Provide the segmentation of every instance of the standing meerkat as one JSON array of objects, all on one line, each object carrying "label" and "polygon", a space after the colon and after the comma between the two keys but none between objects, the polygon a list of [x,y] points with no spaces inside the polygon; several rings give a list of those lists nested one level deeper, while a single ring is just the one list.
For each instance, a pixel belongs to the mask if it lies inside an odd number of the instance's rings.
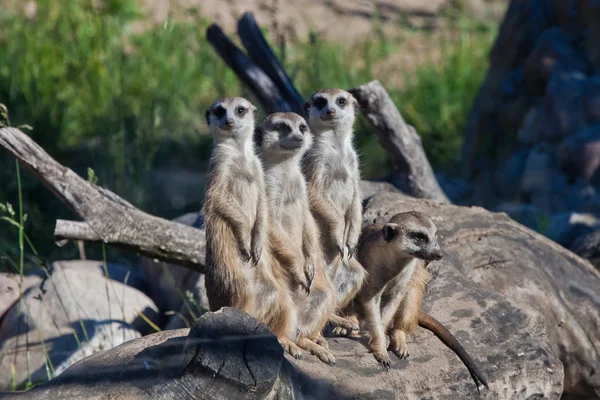
[{"label": "standing meerkat", "polygon": [[[307,181],[311,211],[321,229],[321,235],[328,275],[334,287],[337,307],[341,310],[358,292],[366,275],[364,269],[354,257],[362,227],[362,206],[360,190],[360,175],[357,155],[353,145],[353,126],[358,106],[356,99],[349,93],[340,89],[325,89],[315,93],[304,105],[305,114],[314,138],[314,144],[303,159],[303,169]],[[336,314],[332,314],[331,323],[346,329],[354,329]]]},{"label": "standing meerkat", "polygon": [[387,350],[385,332],[390,334],[389,349],[399,358],[409,357],[406,336],[412,333],[419,325],[431,331],[456,353],[466,366],[477,385],[479,381],[488,389],[487,380],[477,365],[453,335],[439,322],[427,314],[420,311],[421,304],[425,289],[432,276],[425,268],[429,262],[442,259],[442,253],[436,238],[437,228],[428,216],[420,212],[410,211],[394,215],[387,224],[371,224],[364,227],[357,251],[357,257],[368,272],[369,278],[349,307],[363,320],[370,337],[369,346],[378,362],[388,369],[391,363]]},{"label": "standing meerkat", "polygon": [[206,245],[206,262],[205,279],[207,295],[211,311],[215,311],[225,306],[235,307],[264,322],[277,337],[286,351],[299,358],[302,353],[295,343],[297,337],[296,312],[288,287],[287,274],[277,260],[286,258],[293,259],[293,255],[285,253],[285,245],[277,242],[277,237],[269,233],[269,216],[262,165],[254,152],[253,140],[255,107],[246,99],[239,97],[227,97],[216,101],[206,112],[206,118],[214,143],[207,181],[207,189],[202,212],[205,219]]},{"label": "standing meerkat", "polygon": [[299,290],[298,285],[293,285],[292,289],[298,313],[298,326],[300,333],[297,343],[299,347],[309,351],[325,363],[334,364],[335,359],[332,353],[327,350],[327,343],[321,333],[335,307],[335,295],[326,273],[319,241],[319,232],[310,211],[305,179],[301,169],[301,158],[312,145],[312,135],[305,120],[296,113],[271,113],[255,131],[255,143],[258,148],[263,167],[272,223],[296,257],[302,270],[292,271],[293,276],[304,273],[312,283],[308,294]]}]

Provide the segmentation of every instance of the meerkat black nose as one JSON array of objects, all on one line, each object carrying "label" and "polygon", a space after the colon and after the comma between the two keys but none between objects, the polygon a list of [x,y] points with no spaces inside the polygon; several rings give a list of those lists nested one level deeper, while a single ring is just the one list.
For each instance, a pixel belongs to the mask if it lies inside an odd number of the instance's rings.
[{"label": "meerkat black nose", "polygon": [[233,118],[227,118],[226,122],[226,126],[228,127],[232,127],[234,125],[234,121]]},{"label": "meerkat black nose", "polygon": [[440,252],[436,252],[434,255],[434,259],[436,260],[440,260],[443,259],[443,254]]},{"label": "meerkat black nose", "polygon": [[326,115],[331,117],[336,115],[336,110],[332,108],[330,108],[326,111]]},{"label": "meerkat black nose", "polygon": [[292,141],[296,144],[302,144],[304,139],[303,138],[302,136],[294,136],[292,139]]}]

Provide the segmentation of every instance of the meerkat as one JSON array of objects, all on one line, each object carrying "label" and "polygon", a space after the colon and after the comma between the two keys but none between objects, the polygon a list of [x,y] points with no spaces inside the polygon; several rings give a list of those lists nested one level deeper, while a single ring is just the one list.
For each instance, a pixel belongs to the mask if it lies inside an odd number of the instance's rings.
[{"label": "meerkat", "polygon": [[[419,325],[431,331],[456,353],[466,366],[477,385],[479,381],[488,389],[486,378],[473,360],[451,333],[439,322],[427,314],[420,311],[423,294],[431,276],[426,267],[429,262],[442,259],[443,255],[436,238],[437,228],[428,216],[420,212],[410,211],[394,215],[387,224],[369,224],[363,230],[357,250],[358,258],[369,274],[369,279],[349,306],[364,323],[370,337],[369,346],[377,361],[387,370],[392,362],[387,353],[388,348],[400,359],[409,356],[406,339]],[[390,336],[390,345],[386,347],[386,330]]]},{"label": "meerkat", "polygon": [[296,312],[288,286],[287,275],[278,260],[287,258],[293,260],[293,254],[285,254],[285,243],[281,243],[275,235],[270,234],[268,208],[263,172],[260,160],[254,151],[253,138],[255,125],[254,118],[256,107],[242,97],[227,97],[216,101],[206,112],[206,120],[213,138],[213,148],[207,180],[207,188],[202,213],[205,219],[206,253],[205,284],[211,312],[226,306],[231,306],[246,312],[266,324],[277,337],[285,350],[297,358],[301,357],[301,351],[295,343],[297,339]]},{"label": "meerkat", "polygon": [[335,307],[335,297],[333,288],[326,275],[322,252],[319,241],[319,231],[310,211],[305,179],[301,169],[301,158],[312,145],[312,135],[304,118],[297,114],[289,112],[270,114],[255,131],[255,141],[263,167],[271,217],[274,226],[284,238],[304,267],[303,271],[312,283],[309,293],[301,292],[297,286],[292,288],[298,313],[298,326],[300,333],[297,343],[299,347],[309,351],[325,363],[334,364],[336,359],[328,349],[327,343],[322,335],[322,331]]},{"label": "meerkat", "polygon": [[[341,310],[358,292],[366,276],[365,270],[354,256],[361,231],[362,221],[362,204],[360,190],[360,174],[357,155],[353,145],[353,127],[358,106],[356,99],[349,93],[340,89],[324,89],[313,94],[305,104],[304,109],[309,126],[314,138],[313,146],[307,152],[303,160],[303,170],[307,181],[311,211],[320,228],[328,276],[334,286],[337,309]],[[348,321],[333,313],[330,318],[331,323],[344,329],[357,329],[356,324],[348,325]]]}]

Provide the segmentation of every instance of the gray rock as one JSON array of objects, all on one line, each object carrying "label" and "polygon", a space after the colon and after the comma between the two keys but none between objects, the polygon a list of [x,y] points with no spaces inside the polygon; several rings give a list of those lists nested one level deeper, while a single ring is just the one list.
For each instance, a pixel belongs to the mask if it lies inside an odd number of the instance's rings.
[{"label": "gray rock", "polygon": [[600,375],[596,373],[600,360],[600,273],[587,261],[575,255],[554,242],[513,221],[506,215],[490,212],[478,207],[469,208],[446,205],[415,199],[399,194],[382,194],[372,198],[367,205],[364,217],[366,221],[384,220],[401,211],[414,210],[425,212],[432,217],[438,228],[439,241],[446,255],[445,259],[458,268],[467,278],[489,290],[502,294],[513,301],[531,318],[543,317],[552,353],[563,362],[565,374],[564,393],[593,397],[596,390],[600,390]]},{"label": "gray rock", "polygon": [[37,285],[41,282],[42,277],[35,275],[27,275],[23,276],[23,280],[21,283],[21,275],[10,273],[0,273],[0,320],[4,315],[16,302],[19,299],[20,291],[25,292],[30,288]]},{"label": "gray rock", "polygon": [[557,175],[560,176],[557,172],[556,163],[556,159],[554,155],[554,147],[545,142],[542,142],[534,147],[529,153],[526,160],[520,184],[520,192],[529,194],[538,192],[539,193],[549,192],[552,185],[556,183]]},{"label": "gray rock", "polygon": [[540,232],[545,232],[548,228],[551,222],[552,218],[549,214],[529,204],[517,203],[503,203],[494,208],[493,211],[505,213],[511,217],[511,218],[533,230]]},{"label": "gray rock", "polygon": [[586,87],[588,83],[585,75],[579,72],[569,72],[558,68],[552,75],[549,81],[544,99],[541,120],[541,131],[544,138],[550,141],[559,141],[582,128],[587,124],[586,107]]},{"label": "gray rock", "polygon": [[537,96],[541,96],[545,93],[547,81],[558,66],[564,71],[573,72],[579,72],[585,74],[590,70],[588,63],[580,56],[573,46],[575,40],[560,27],[554,27],[543,32],[537,41],[535,47],[524,62],[524,66],[525,80],[533,94]]},{"label": "gray rock", "polygon": [[10,389],[12,378],[18,388],[28,380],[28,369],[32,383],[44,381],[54,374],[59,374],[67,367],[76,361],[98,351],[110,348],[140,336],[140,331],[149,331],[149,326],[138,313],[142,313],[151,321],[156,322],[158,314],[155,306],[144,294],[132,288],[105,278],[97,268],[98,262],[90,261],[62,261],[53,263],[50,277],[29,288],[23,295],[22,307],[17,303],[6,312],[0,326],[0,371],[11,371],[14,366],[15,375],[0,373],[0,389],[5,390]]},{"label": "gray rock", "polygon": [[367,180],[361,180],[360,184],[360,188],[363,199],[367,199],[377,193],[382,192],[400,192],[400,190],[390,183],[388,182],[373,181]]},{"label": "gray rock", "polygon": [[567,212],[553,217],[546,232],[542,232],[549,238],[555,241],[568,249],[577,238],[590,232],[597,228],[599,223],[597,218],[590,214],[583,214],[571,212]]},{"label": "gray rock", "polygon": [[557,148],[557,158],[560,168],[569,176],[574,178],[581,177],[589,182],[597,171],[600,164],[600,122],[583,128],[575,134],[564,139]]},{"label": "gray rock", "polygon": [[[502,199],[513,199],[518,195],[519,187],[516,183],[520,182],[523,176],[526,164],[529,158],[530,154],[529,148],[523,148],[512,155],[497,168],[494,174],[494,193]],[[527,186],[530,182],[526,182]],[[530,169],[533,166],[529,165]],[[532,174],[532,171],[527,172]]]}]

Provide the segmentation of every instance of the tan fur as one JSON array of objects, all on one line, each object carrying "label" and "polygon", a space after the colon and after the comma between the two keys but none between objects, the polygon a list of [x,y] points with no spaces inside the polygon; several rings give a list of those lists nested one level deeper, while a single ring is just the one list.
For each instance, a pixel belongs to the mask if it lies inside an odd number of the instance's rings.
[{"label": "tan fur", "polygon": [[436,239],[436,228],[432,221],[421,212],[398,213],[385,225],[371,224],[364,228],[358,248],[357,256],[368,272],[369,278],[353,302],[352,309],[362,319],[370,337],[370,347],[376,359],[387,369],[391,363],[387,351],[385,334],[387,329],[390,333],[391,339],[390,349],[399,357],[407,356],[406,335],[412,333],[417,326],[422,297],[430,276],[425,267],[427,261],[441,258],[441,251]]},{"label": "tan fur", "polygon": [[[303,163],[304,171],[308,186],[310,209],[320,229],[325,262],[327,266],[327,275],[333,285],[336,295],[336,305],[338,310],[346,306],[359,290],[365,277],[365,270],[353,256],[359,239],[362,222],[362,208],[360,190],[360,174],[357,155],[352,143],[355,114],[358,107],[356,99],[349,93],[340,89],[326,89],[315,93],[305,104],[306,116],[314,137],[314,145],[307,153]],[[332,324],[348,329],[357,329],[351,322],[333,313],[330,318]]]},{"label": "tan fur", "polygon": [[[299,348],[294,344],[297,334],[295,307],[288,289],[287,273],[275,255],[275,249],[282,250],[271,233],[264,179],[261,164],[253,149],[252,141],[255,107],[242,97],[220,99],[211,106],[206,115],[214,143],[207,184],[207,190],[202,211],[205,219],[206,239],[206,287],[211,312],[226,306],[232,306],[244,311],[265,323],[278,338],[286,350],[296,357],[301,355]],[[293,257],[280,252],[279,257]]]},{"label": "tan fur", "polygon": [[305,180],[300,167],[300,159],[312,142],[311,134],[303,118],[293,113],[278,113],[269,115],[266,119],[255,131],[255,141],[261,158],[264,171],[272,226],[285,241],[280,244],[293,256],[292,260],[280,260],[284,266],[288,266],[291,290],[294,297],[298,315],[298,325],[299,333],[298,346],[309,351],[324,362],[331,364],[335,362],[334,356],[327,349],[327,343],[321,334],[329,315],[335,309],[335,299],[333,289],[325,273],[325,266],[320,246],[318,228],[310,212]]}]

